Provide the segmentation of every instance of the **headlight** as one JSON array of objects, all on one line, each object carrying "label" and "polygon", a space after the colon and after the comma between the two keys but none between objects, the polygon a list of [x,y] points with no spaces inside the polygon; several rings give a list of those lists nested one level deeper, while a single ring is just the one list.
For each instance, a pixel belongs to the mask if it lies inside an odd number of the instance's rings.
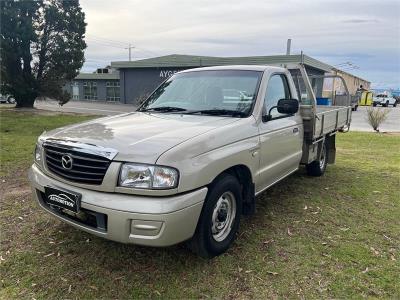
[{"label": "headlight", "polygon": [[126,187],[136,188],[151,189],[171,189],[177,187],[179,174],[177,170],[173,168],[167,167],[148,165],[126,163],[122,165],[119,178],[119,186]]},{"label": "headlight", "polygon": [[42,149],[41,145],[37,144],[36,144],[34,152],[34,160],[36,163],[41,164],[42,158]]},{"label": "headlight", "polygon": [[44,142],[44,140],[40,135],[39,137],[36,144],[34,152],[34,161],[39,167],[43,165],[42,164],[43,158],[42,159],[43,148],[42,146]]}]

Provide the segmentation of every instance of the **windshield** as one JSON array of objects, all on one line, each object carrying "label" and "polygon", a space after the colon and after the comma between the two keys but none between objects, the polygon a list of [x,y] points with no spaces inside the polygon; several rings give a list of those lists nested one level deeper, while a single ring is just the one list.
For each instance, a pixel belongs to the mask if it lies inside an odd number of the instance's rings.
[{"label": "windshield", "polygon": [[254,103],[262,73],[257,71],[233,70],[217,70],[215,71],[197,71],[178,74],[175,75],[165,82],[148,98],[139,109],[139,111],[174,112],[183,113],[200,113],[216,115],[227,115],[244,117],[250,114]]}]

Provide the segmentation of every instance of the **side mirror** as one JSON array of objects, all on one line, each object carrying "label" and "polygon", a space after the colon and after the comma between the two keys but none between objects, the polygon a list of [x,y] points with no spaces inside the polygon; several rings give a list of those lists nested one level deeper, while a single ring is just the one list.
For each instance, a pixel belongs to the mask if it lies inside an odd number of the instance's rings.
[{"label": "side mirror", "polygon": [[267,115],[263,115],[262,118],[263,122],[271,121],[272,117],[271,112],[273,109],[277,109],[279,113],[287,115],[291,115],[295,114],[298,110],[299,108],[299,104],[298,100],[294,99],[280,99],[277,104],[277,106],[274,106],[270,108]]},{"label": "side mirror", "polygon": [[295,114],[299,109],[299,103],[297,99],[281,99],[278,101],[277,108],[278,112],[284,114],[290,114],[288,115]]}]

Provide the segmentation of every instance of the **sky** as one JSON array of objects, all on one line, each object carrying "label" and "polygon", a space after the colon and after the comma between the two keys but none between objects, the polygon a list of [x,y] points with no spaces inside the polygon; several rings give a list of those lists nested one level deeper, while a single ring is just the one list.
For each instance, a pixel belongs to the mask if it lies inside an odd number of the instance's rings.
[{"label": "sky", "polygon": [[132,60],[164,55],[175,54],[227,56],[278,55],[286,53],[286,40],[292,38],[292,54],[298,54],[302,51],[308,55],[334,66],[339,66],[353,74],[371,81],[373,88],[400,88],[400,0],[394,0],[301,0],[198,0],[194,1],[174,0],[111,0],[81,0],[81,5],[86,15],[87,29],[86,36],[87,48],[85,54],[86,60],[82,72],[90,72],[107,65],[112,61],[128,61],[128,45],[132,44]]}]

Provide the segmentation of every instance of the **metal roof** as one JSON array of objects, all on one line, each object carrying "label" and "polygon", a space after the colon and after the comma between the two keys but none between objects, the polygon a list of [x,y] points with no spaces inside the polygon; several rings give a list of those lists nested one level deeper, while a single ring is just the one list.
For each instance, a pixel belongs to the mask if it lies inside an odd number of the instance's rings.
[{"label": "metal roof", "polygon": [[285,55],[263,56],[237,57],[221,57],[203,56],[185,55],[173,54],[171,55],[133,61],[119,61],[111,62],[111,66],[114,68],[137,68],[184,67],[200,67],[228,65],[282,65],[292,63],[298,63],[302,62],[308,66],[328,72],[332,70],[333,67],[306,55]]},{"label": "metal roof", "polygon": [[117,73],[80,73],[76,76],[74,80],[119,80],[120,78],[119,72],[115,72]]},{"label": "metal roof", "polygon": [[335,68],[333,67],[331,71],[334,73],[340,73],[348,75],[354,77],[352,78],[356,78],[362,81],[366,82],[370,84],[370,82],[369,81],[358,76],[356,76],[352,74],[337,68]]},{"label": "metal roof", "polygon": [[268,68],[274,68],[279,69],[281,68],[276,66],[258,65],[223,65],[225,66],[220,66],[202,67],[191,69],[186,69],[178,72],[181,73],[185,73],[203,71],[226,70],[231,70],[252,71],[259,71],[263,72],[264,71]]}]

